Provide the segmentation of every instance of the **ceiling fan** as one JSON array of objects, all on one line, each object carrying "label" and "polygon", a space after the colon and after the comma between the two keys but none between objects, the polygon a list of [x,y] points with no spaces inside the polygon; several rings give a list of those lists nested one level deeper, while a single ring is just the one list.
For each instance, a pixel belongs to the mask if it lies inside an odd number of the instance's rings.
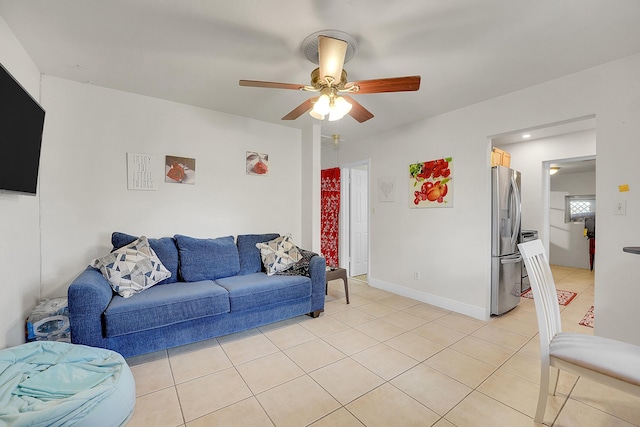
[{"label": "ceiling fan", "polygon": [[336,149],[338,149],[341,142],[345,142],[344,138],[343,140],[340,134],[335,133],[331,135],[322,135],[320,136],[326,140],[331,140],[332,146]]},{"label": "ceiling fan", "polygon": [[312,92],[319,94],[308,99],[284,116],[281,120],[295,120],[307,111],[311,116],[319,120],[324,120],[327,115],[329,121],[338,120],[348,114],[360,123],[365,122],[375,116],[349,95],[409,91],[417,91],[420,86],[420,76],[413,76],[386,78],[348,82],[347,73],[343,68],[344,63],[354,54],[357,47],[357,43],[354,38],[347,34],[336,30],[326,30],[307,37],[303,46],[303,50],[308,59],[315,63],[315,52],[309,52],[309,48],[314,49],[316,45],[318,67],[311,74],[311,84],[307,85],[249,80],[239,80],[240,86],[298,90]]}]

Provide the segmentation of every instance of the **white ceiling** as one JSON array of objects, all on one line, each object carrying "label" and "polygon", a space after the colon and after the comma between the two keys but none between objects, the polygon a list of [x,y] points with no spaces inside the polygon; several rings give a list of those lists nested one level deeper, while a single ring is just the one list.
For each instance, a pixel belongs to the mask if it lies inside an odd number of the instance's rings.
[{"label": "white ceiling", "polygon": [[127,91],[296,127],[315,122],[308,114],[290,123],[279,119],[310,96],[308,92],[240,87],[237,80],[244,79],[308,84],[314,65],[301,53],[301,44],[309,34],[325,29],[337,29],[355,36],[360,51],[345,65],[350,81],[421,74],[423,84],[418,92],[355,95],[357,100],[376,116],[361,125],[348,116],[337,123],[322,122],[322,134],[340,133],[346,141],[351,141],[640,52],[640,0],[267,0],[0,0],[0,14],[42,73],[72,80]]}]

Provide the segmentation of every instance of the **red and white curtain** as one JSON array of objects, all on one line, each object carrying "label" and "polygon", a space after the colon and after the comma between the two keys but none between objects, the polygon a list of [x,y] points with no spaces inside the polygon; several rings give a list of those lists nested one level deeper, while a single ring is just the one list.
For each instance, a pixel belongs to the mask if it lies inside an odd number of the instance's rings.
[{"label": "red and white curtain", "polygon": [[338,259],[338,240],[339,222],[340,200],[340,168],[321,170],[321,251],[326,260],[327,266],[339,266]]}]

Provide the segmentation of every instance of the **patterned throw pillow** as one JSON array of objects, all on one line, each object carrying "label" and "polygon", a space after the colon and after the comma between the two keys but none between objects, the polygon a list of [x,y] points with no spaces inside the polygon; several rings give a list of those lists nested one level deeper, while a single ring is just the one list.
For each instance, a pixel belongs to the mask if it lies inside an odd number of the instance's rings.
[{"label": "patterned throw pillow", "polygon": [[101,258],[92,261],[91,266],[95,268],[99,268],[104,277],[108,280],[113,290],[126,299],[133,295],[151,287],[157,283],[171,276],[170,272],[166,269],[150,246],[146,237],[142,236],[129,244],[116,250]]},{"label": "patterned throw pillow", "polygon": [[291,241],[290,235],[286,235],[264,243],[257,243],[256,246],[260,250],[262,261],[265,267],[267,275],[274,275],[275,273],[284,271],[291,267],[302,258],[302,257],[296,245]]}]

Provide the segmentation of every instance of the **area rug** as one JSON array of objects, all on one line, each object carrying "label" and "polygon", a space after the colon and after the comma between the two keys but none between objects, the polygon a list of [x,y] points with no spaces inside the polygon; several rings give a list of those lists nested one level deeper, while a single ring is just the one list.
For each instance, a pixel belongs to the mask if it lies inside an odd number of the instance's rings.
[{"label": "area rug", "polygon": [[593,309],[594,311],[594,306],[591,306],[591,307],[587,312],[583,318],[579,323],[579,325],[587,326],[588,327],[593,328],[594,326],[594,314]]},{"label": "area rug", "polygon": [[[558,298],[559,305],[567,306],[577,295],[577,293],[569,291],[560,290],[556,290]],[[521,294],[521,297],[533,299],[532,289],[529,289]]]},{"label": "area rug", "polygon": [[350,278],[355,279],[363,282],[367,282],[367,275],[365,274],[361,275],[353,276]]}]

